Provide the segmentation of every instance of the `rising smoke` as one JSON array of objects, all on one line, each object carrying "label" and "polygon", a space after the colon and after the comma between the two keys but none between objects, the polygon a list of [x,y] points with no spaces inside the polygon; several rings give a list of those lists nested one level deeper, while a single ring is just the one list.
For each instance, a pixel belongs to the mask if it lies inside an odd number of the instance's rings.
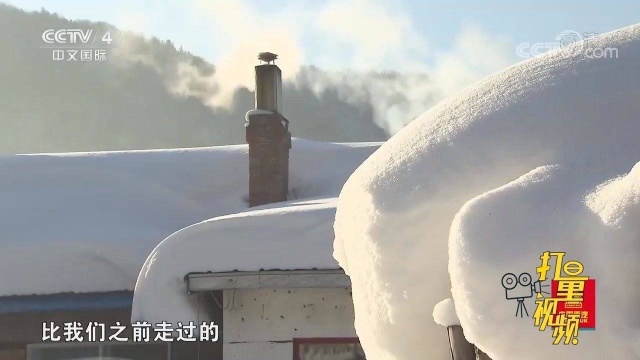
[{"label": "rising smoke", "polygon": [[[480,31],[465,32],[451,52],[441,56],[428,68],[413,59],[424,51],[414,33],[406,34],[408,27],[400,25],[400,35],[382,36],[380,44],[389,48],[377,64],[369,59],[373,46],[362,39],[362,33],[340,26],[340,5],[327,6],[318,17],[319,27],[331,28],[337,45],[358,49],[343,70],[326,70],[302,64],[302,50],[296,37],[309,14],[298,9],[283,9],[299,13],[298,21],[277,21],[282,14],[269,17],[274,23],[287,24],[279,27],[262,21],[241,3],[229,1],[223,7],[200,3],[203,14],[218,20],[214,40],[218,39],[225,55],[214,65],[175,46],[170,42],[124,32],[121,44],[111,53],[108,63],[68,63],[52,61],[50,51],[39,47],[42,30],[49,28],[65,28],[71,25],[90,27],[112,27],[106,23],[73,22],[44,11],[28,13],[0,3],[0,21],[8,31],[0,32],[0,46],[10,50],[0,60],[0,139],[0,153],[18,153],[111,150],[204,146],[244,143],[244,114],[253,107],[253,69],[256,54],[266,42],[270,49],[281,55],[284,78],[285,115],[290,119],[293,136],[324,141],[382,141],[439,100],[474,80],[507,64],[504,56],[497,56],[488,49],[494,46]],[[374,71],[366,69],[378,66],[385,69],[387,63],[398,64],[402,71]],[[402,17],[391,17],[388,26],[405,21]],[[398,36],[406,37],[405,45],[393,45]],[[274,26],[269,33],[264,31],[264,26]],[[244,26],[236,26],[238,18]],[[259,42],[242,40],[256,38]],[[372,6],[371,11],[382,11]]]}]

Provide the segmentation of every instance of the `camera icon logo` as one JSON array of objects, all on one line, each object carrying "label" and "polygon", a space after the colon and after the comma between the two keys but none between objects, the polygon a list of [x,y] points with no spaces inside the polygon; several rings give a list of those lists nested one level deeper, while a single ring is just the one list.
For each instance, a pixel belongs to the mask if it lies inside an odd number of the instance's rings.
[{"label": "camera icon logo", "polygon": [[532,276],[528,273],[524,272],[517,276],[512,273],[506,273],[502,278],[501,282],[502,286],[505,290],[505,298],[508,300],[517,300],[518,304],[517,303],[516,318],[519,314],[522,319],[525,312],[528,318],[529,316],[528,312],[524,303],[524,299],[532,298],[534,294],[538,294],[542,293],[542,285],[540,281],[532,282]]}]

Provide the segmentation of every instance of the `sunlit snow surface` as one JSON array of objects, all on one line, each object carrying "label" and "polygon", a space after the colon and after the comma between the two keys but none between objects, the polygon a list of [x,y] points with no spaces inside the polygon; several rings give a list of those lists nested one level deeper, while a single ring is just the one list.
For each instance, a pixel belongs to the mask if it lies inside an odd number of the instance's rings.
[{"label": "sunlit snow surface", "polygon": [[[246,144],[192,149],[0,156],[0,250],[0,296],[76,292],[95,292],[133,289],[144,262],[155,246],[171,234],[195,223],[248,210],[248,157]],[[290,197],[300,198],[336,197],[348,176],[380,144],[368,143],[346,144],[322,143],[294,139],[290,163]],[[211,270],[218,263],[215,256],[225,257],[224,248],[229,244],[220,237],[206,235],[216,244],[216,250],[202,249],[210,258]],[[331,259],[333,205],[326,220],[325,257]],[[278,231],[279,222],[275,220],[263,230],[265,234]],[[287,233],[290,241],[297,241],[299,233]],[[235,259],[235,263],[239,268],[246,259]],[[262,239],[252,239],[259,244]],[[315,208],[310,205],[301,208]]]},{"label": "sunlit snow surface", "polygon": [[447,327],[456,325],[460,325],[459,319],[458,319],[453,300],[454,299],[448,298],[438,303],[434,308],[433,317],[435,322],[440,325]]},{"label": "sunlit snow surface", "polygon": [[[571,47],[522,62],[475,85],[426,112],[381,147],[350,177],[339,197],[335,226],[334,256],[352,278],[356,317],[356,329],[369,359],[415,359],[418,353],[421,358],[440,359],[450,357],[445,328],[435,323],[431,313],[438,302],[452,296],[465,336],[494,359],[631,359],[640,357],[640,294],[640,166],[634,167],[640,158],[640,26],[635,25]],[[579,332],[579,346],[552,345],[551,330],[539,331],[531,319],[515,317],[516,302],[507,300],[500,281],[505,272],[534,273],[543,251],[566,251],[568,259],[580,260],[585,266],[584,274],[597,279],[597,330]],[[589,58],[576,48],[618,48],[618,58]],[[536,308],[532,299],[525,303],[531,316]]]}]

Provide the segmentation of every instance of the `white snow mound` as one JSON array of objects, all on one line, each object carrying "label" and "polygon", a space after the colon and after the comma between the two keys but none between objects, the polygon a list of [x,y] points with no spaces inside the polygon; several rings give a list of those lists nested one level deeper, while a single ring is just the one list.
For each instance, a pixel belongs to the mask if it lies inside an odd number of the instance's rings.
[{"label": "white snow mound", "polygon": [[207,315],[199,309],[193,297],[185,296],[187,290],[184,278],[190,272],[210,272],[307,269],[338,269],[338,265],[331,255],[333,232],[332,225],[335,214],[335,198],[281,203],[259,207],[254,210],[216,218],[186,228],[163,240],[149,256],[141,271],[136,285],[132,310],[132,321],[146,321],[153,323],[165,321],[174,324],[202,320]]},{"label": "white snow mound", "polygon": [[[335,227],[334,255],[352,279],[357,331],[369,359],[415,359],[415,353],[432,360],[450,357],[445,329],[434,322],[431,311],[440,300],[452,296],[465,336],[495,360],[553,358],[573,359],[640,358],[640,318],[639,301],[640,237],[638,189],[640,150],[640,26],[634,25],[569,48],[618,48],[618,58],[589,58],[586,51],[557,51],[519,63],[482,81],[426,112],[382,146],[350,177],[339,196]],[[516,304],[506,299],[500,280],[506,272],[528,272],[534,275],[543,251],[566,251],[568,259],[582,260],[587,275],[597,280],[597,330],[580,332],[578,345],[552,345],[551,330],[542,332],[533,326],[533,319],[515,317]],[[534,309],[533,299],[524,302],[531,316]]]},{"label": "white snow mound", "polygon": [[455,309],[455,305],[453,299],[449,298],[442,301],[435,305],[433,312],[433,318],[436,323],[443,326],[447,327],[455,325],[460,325],[460,323]]}]

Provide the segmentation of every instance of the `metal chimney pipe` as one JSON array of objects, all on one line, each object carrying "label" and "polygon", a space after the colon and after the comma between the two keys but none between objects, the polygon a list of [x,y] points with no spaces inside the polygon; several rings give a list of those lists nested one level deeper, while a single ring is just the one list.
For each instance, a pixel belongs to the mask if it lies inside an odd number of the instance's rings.
[{"label": "metal chimney pipe", "polygon": [[278,66],[270,64],[255,65],[255,79],[256,83],[255,100],[255,108],[257,109],[270,111],[282,114],[282,88],[281,71]]}]

